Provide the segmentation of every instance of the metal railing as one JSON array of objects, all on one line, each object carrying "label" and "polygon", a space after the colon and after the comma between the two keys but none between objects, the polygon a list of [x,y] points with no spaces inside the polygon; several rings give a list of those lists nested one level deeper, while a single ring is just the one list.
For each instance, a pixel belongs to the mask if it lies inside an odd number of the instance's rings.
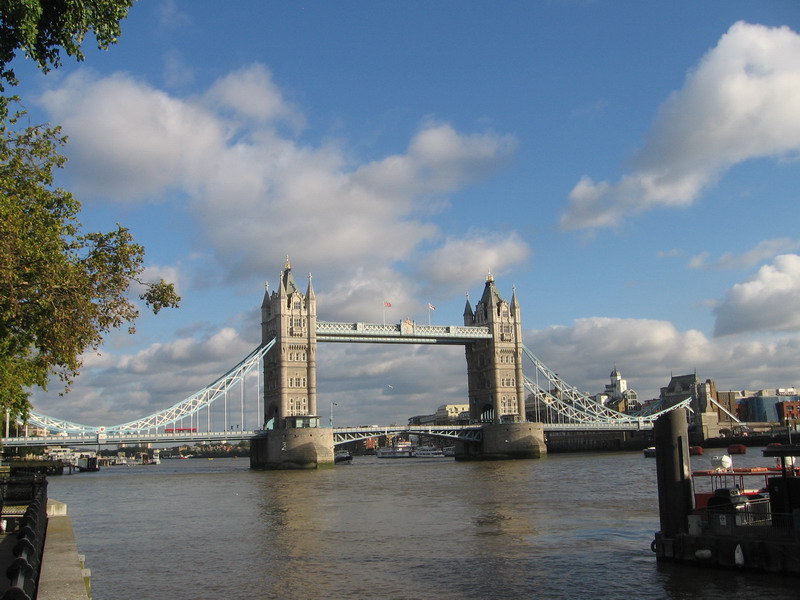
[{"label": "metal railing", "polygon": [[[2,596],[2,600],[29,600],[36,598],[47,524],[47,479],[39,474],[28,477],[5,477],[0,480],[0,494],[2,498],[1,515],[6,532],[16,536],[16,542],[12,550],[13,560],[6,572],[9,582],[9,587]],[[26,504],[25,512],[20,516],[17,509]]]},{"label": "metal railing", "polygon": [[772,511],[769,498],[756,498],[741,502],[697,509],[692,514],[699,518],[703,530],[709,533],[720,535],[734,535],[740,537],[756,536],[763,538],[778,540],[792,538],[796,535],[796,515],[788,513]]}]

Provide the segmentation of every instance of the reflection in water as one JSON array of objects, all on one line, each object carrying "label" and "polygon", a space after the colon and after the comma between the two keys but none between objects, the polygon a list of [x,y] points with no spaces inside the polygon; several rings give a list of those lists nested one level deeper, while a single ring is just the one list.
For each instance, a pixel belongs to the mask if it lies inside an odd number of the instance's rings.
[{"label": "reflection in water", "polygon": [[383,460],[359,456],[351,464],[320,471],[250,472],[245,461],[164,461],[162,465],[136,468],[114,467],[97,473],[50,478],[49,495],[68,504],[75,525],[78,547],[92,570],[94,600],[136,600],[161,597],[167,600],[357,598],[509,599],[514,598],[701,598],[730,600],[743,594],[780,600],[796,597],[797,579],[705,571],[657,564],[649,547],[658,523],[654,462],[637,454],[553,455],[541,460],[481,463],[456,463],[451,460]]}]

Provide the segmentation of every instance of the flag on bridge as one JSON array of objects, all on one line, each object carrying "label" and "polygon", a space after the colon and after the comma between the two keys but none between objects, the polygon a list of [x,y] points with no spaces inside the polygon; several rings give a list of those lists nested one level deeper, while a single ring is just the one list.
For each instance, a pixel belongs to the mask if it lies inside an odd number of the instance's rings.
[{"label": "flag on bridge", "polygon": [[435,306],[430,303],[428,303],[428,309],[431,310],[435,310],[436,308]]},{"label": "flag on bridge", "polygon": [[386,301],[383,302],[385,308],[386,307],[390,307],[393,305],[390,302]]}]

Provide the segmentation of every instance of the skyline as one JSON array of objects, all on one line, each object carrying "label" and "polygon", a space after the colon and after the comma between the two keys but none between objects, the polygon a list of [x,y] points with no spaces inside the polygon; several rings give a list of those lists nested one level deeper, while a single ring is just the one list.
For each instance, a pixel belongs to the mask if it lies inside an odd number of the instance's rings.
[{"label": "skyline", "polygon": [[[86,60],[43,75],[28,61],[15,59],[20,94],[32,120],[63,125],[69,161],[57,181],[83,202],[82,222],[87,230],[108,230],[120,221],[145,248],[149,275],[177,282],[183,305],[155,316],[142,312],[135,335],[114,331],[98,355],[86,355],[83,372],[68,395],[59,398],[59,384],[31,396],[36,411],[91,425],[129,421],[178,402],[225,373],[260,342],[259,309],[266,281],[274,285],[287,254],[299,285],[312,272],[321,321],[397,322],[406,318],[441,325],[460,325],[466,294],[479,299],[488,271],[507,301],[515,288],[521,305],[525,345],[563,379],[591,395],[602,391],[615,366],[643,400],[656,397],[672,373],[715,379],[720,390],[797,387],[800,353],[800,237],[796,232],[800,115],[800,13],[793,2],[617,3],[565,1],[519,5],[468,3],[349,4],[240,2],[222,13],[213,2],[136,2],[118,44],[101,53],[85,43]],[[466,400],[466,364],[460,348],[326,345],[319,351],[319,406],[336,403],[339,423],[390,423]]]}]

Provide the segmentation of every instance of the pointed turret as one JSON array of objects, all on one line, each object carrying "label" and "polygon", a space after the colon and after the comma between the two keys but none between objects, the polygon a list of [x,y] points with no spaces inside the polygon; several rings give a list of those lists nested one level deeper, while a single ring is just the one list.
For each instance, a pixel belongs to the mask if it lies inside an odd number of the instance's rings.
[{"label": "pointed turret", "polygon": [[469,298],[469,292],[466,295],[466,303],[463,315],[464,325],[467,326],[474,325],[474,314]]},{"label": "pointed turret", "polygon": [[287,296],[299,291],[299,289],[296,284],[293,275],[291,271],[291,267],[288,256],[287,256],[284,270],[282,274],[282,283],[284,287],[284,291]]},{"label": "pointed turret", "polygon": [[480,302],[488,306],[493,306],[500,302],[504,301],[503,300],[496,288],[493,275],[490,271],[487,275],[485,286]]},{"label": "pointed turret", "polygon": [[313,274],[309,273],[308,280],[308,286],[306,296],[308,300],[316,299],[315,298],[315,294],[313,289],[312,280],[312,275]]}]

